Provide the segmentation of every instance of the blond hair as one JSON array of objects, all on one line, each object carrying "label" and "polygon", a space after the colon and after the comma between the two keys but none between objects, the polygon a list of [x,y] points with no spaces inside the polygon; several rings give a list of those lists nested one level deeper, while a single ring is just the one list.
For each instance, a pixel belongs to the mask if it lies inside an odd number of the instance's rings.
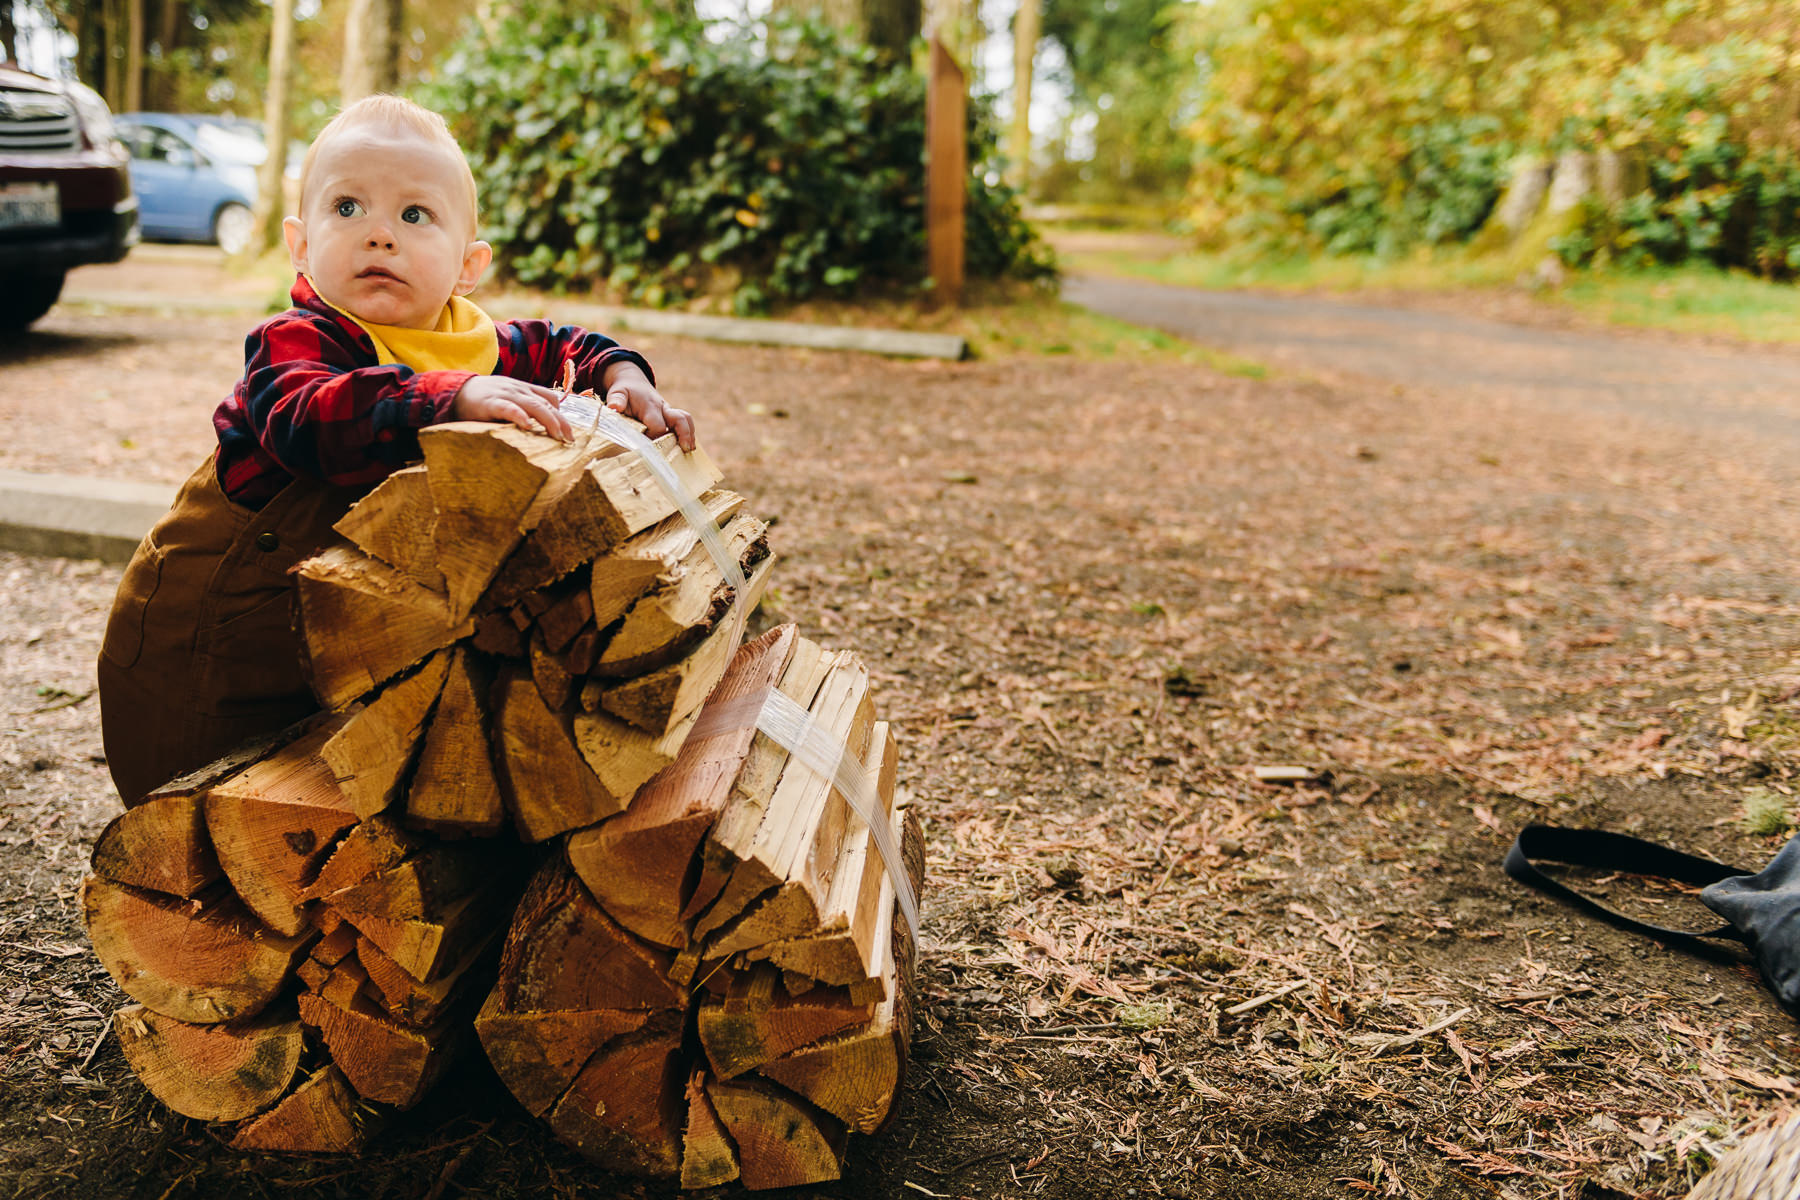
[{"label": "blond hair", "polygon": [[310,145],[303,161],[298,202],[301,212],[305,212],[306,198],[315,161],[322,147],[334,137],[359,127],[376,125],[411,133],[441,145],[451,151],[462,168],[471,219],[470,237],[474,236],[479,217],[479,202],[476,184],[466,158],[442,116],[404,97],[378,92],[354,102],[331,119]]}]

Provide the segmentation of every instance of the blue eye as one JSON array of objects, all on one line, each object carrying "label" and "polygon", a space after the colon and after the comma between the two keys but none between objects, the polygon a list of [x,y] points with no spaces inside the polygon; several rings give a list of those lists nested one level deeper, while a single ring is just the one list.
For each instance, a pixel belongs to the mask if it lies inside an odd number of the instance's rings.
[{"label": "blue eye", "polygon": [[416,205],[412,205],[405,208],[402,213],[402,222],[418,225],[428,225],[433,223],[433,216],[428,210]]},{"label": "blue eye", "polygon": [[361,211],[361,204],[352,198],[341,198],[335,202],[334,210],[339,217],[348,219],[359,215]]}]

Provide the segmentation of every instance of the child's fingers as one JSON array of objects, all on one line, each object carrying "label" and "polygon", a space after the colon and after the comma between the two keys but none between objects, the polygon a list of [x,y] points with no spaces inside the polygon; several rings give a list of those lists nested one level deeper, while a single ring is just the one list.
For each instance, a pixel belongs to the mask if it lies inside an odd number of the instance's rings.
[{"label": "child's fingers", "polygon": [[689,413],[679,408],[665,407],[665,415],[668,425],[676,434],[678,443],[683,450],[688,451],[695,449],[695,427],[693,419]]},{"label": "child's fingers", "polygon": [[572,437],[572,428],[555,406],[535,397],[517,401],[501,401],[503,418],[518,427],[528,431],[540,431],[567,443]]}]

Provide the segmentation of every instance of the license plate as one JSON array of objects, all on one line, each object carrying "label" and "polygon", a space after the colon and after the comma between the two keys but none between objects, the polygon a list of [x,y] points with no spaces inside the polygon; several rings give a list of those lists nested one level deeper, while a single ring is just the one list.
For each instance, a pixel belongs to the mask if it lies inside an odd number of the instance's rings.
[{"label": "license plate", "polygon": [[0,184],[0,229],[15,229],[59,226],[61,219],[58,187],[52,183]]}]

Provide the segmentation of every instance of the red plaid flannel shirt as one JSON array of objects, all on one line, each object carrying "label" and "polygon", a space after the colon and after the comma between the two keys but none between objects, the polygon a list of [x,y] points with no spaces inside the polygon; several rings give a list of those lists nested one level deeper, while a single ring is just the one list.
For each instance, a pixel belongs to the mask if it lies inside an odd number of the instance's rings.
[{"label": "red plaid flannel shirt", "polygon": [[[298,277],[290,294],[295,307],[262,323],[246,339],[246,371],[233,392],[214,412],[219,445],[216,468],[222,490],[235,504],[259,510],[296,476],[343,486],[371,486],[420,456],[418,429],[451,419],[453,398],[473,373],[447,370],[419,372],[402,365],[379,365],[372,341],[359,326],[324,303],[304,277]],[[605,368],[616,360],[635,362],[654,380],[648,361],[601,334],[537,319],[496,322],[499,356],[494,373],[546,386],[559,386],[565,361],[575,363],[575,388],[600,390]]]}]

